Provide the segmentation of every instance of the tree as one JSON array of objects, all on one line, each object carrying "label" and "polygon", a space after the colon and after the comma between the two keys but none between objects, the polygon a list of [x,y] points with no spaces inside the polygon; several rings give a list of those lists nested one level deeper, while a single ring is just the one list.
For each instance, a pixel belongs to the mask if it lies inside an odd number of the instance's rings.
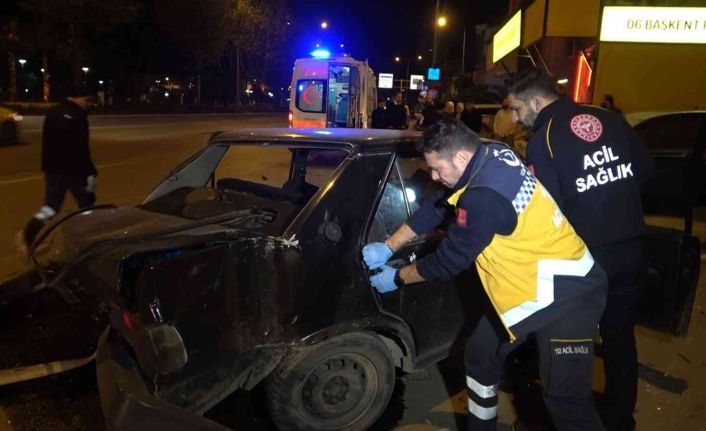
[{"label": "tree", "polygon": [[228,38],[228,34],[231,0],[157,0],[154,5],[157,9],[158,27],[160,32],[174,43],[193,60],[197,75],[197,103],[201,102],[201,72],[204,62],[212,62],[218,60],[223,54]]},{"label": "tree", "polygon": [[134,0],[18,0],[20,7],[34,16],[36,29],[33,39],[35,49],[40,52],[45,70],[45,96],[49,89],[49,78],[48,60],[49,52],[52,51],[61,57],[68,59],[72,67],[74,84],[80,82],[84,76],[82,69],[86,64],[86,47],[87,33],[109,31],[118,25],[133,19],[136,14],[139,2]]},{"label": "tree", "polygon": [[9,95],[9,101],[17,101],[17,84],[16,61],[16,49],[19,43],[18,28],[18,22],[16,18],[12,17],[10,18],[3,18],[0,30],[0,46],[2,47],[2,51],[6,52],[9,75],[8,81]]},{"label": "tree", "polygon": [[227,49],[227,54],[231,68],[236,73],[236,104],[240,104],[241,70],[249,76],[263,82],[267,80],[269,72],[281,62],[283,58],[284,43],[289,33],[291,18],[287,10],[285,0],[273,0],[266,2],[251,0],[231,0],[230,28]]}]

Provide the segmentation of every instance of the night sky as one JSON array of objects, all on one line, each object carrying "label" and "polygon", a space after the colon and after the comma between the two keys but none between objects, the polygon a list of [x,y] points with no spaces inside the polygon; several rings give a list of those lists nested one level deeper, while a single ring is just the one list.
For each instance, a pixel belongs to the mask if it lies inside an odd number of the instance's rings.
[{"label": "night sky", "polygon": [[[394,73],[398,76],[406,74],[406,59],[410,59],[410,73],[424,73],[431,64],[431,50],[433,42],[435,0],[286,0],[292,20],[291,36],[286,43],[284,57],[270,77],[272,86],[286,86],[291,78],[291,68],[295,58],[308,56],[318,42],[335,52],[345,52],[360,60],[367,59],[375,72]],[[93,79],[114,79],[117,75],[158,74],[172,74],[186,76],[194,73],[193,63],[177,46],[160,36],[156,23],[158,13],[152,0],[145,0],[135,20],[106,32],[87,34],[87,64],[91,67]],[[459,73],[463,30],[467,28],[466,71],[473,70],[476,58],[476,46],[474,26],[481,23],[495,25],[503,22],[507,17],[508,0],[440,0],[440,13],[448,17],[448,26],[439,32],[438,65],[442,67],[442,76],[448,77]],[[25,29],[31,29],[31,15],[17,7],[17,0],[0,1],[0,16],[20,16]],[[227,82],[230,78],[221,61],[204,65],[203,73],[213,81],[220,79]],[[20,47],[17,54],[28,59],[27,70],[39,74],[39,59],[36,52]],[[65,63],[52,66],[54,77],[69,81],[70,71]],[[0,69],[0,78],[4,83],[7,78],[5,68]],[[322,30],[319,25],[324,19],[329,23],[328,29]],[[395,64],[394,56],[400,56],[404,61]],[[421,63],[416,60],[417,54],[423,56]],[[338,48],[342,42],[345,48]]]},{"label": "night sky", "polygon": [[[292,58],[306,56],[319,40],[332,51],[339,50],[340,42],[345,45],[344,51],[359,59],[368,59],[375,72],[403,72],[407,64],[395,64],[393,60],[396,55],[405,58],[416,59],[416,55],[423,55],[422,64],[415,65],[420,69],[428,67],[431,62],[430,50],[433,45],[434,17],[436,0],[357,0],[353,1],[311,0],[290,0],[289,7],[294,20],[294,30]],[[467,27],[467,50],[466,71],[472,66],[475,56],[473,26],[482,23],[497,24],[506,19],[508,0],[440,0],[440,14],[447,16],[449,24],[439,33],[438,63],[458,61],[462,45],[463,27]],[[319,24],[323,19],[329,23],[328,30],[321,30]],[[411,61],[411,68],[414,73],[415,61]]]}]

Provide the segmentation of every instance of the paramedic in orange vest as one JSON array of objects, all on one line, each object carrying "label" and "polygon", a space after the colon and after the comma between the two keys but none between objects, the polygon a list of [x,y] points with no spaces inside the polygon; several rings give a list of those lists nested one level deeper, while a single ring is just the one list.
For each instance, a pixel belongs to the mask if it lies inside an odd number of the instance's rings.
[{"label": "paramedic in orange vest", "polygon": [[[492,307],[478,322],[466,344],[465,361],[469,419],[468,430],[496,430],[497,418],[498,386],[506,356],[533,332],[538,344],[545,403],[559,431],[591,431],[604,429],[594,408],[591,388],[593,349],[592,337],[605,305],[607,282],[605,274],[544,187],[508,147],[501,144],[483,144],[475,133],[457,120],[441,120],[425,131],[418,147],[423,153],[432,178],[451,190],[441,201],[427,203],[383,243],[370,243],[363,248],[363,258],[369,268],[378,272],[371,277],[371,284],[382,294],[420,281],[454,277],[467,269],[474,262]],[[438,248],[420,260],[397,270],[386,264],[394,252],[416,236],[430,231],[443,222],[448,209],[454,209],[455,217]]]}]

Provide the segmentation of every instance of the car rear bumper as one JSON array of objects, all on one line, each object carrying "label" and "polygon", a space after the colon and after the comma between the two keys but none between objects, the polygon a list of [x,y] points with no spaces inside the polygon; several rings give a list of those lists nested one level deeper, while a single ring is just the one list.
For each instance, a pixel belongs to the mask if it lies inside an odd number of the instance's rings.
[{"label": "car rear bumper", "polygon": [[107,430],[149,430],[168,429],[174,431],[185,430],[226,430],[230,429],[225,427],[182,408],[156,398],[149,393],[146,383],[142,378],[138,366],[122,344],[109,340],[110,329],[108,328],[101,336],[96,357],[97,376],[102,410]]}]

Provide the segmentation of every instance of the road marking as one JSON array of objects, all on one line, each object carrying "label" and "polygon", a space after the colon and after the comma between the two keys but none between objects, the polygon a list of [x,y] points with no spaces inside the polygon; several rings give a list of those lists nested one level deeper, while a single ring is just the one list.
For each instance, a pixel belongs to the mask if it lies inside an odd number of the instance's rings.
[{"label": "road marking", "polygon": [[[41,179],[45,176],[41,174],[39,175],[34,175],[8,180],[0,181],[0,186],[2,186],[19,183]],[[127,165],[127,162],[118,162],[114,163],[101,165],[98,165],[97,168],[98,169],[110,168],[118,166]]]}]

